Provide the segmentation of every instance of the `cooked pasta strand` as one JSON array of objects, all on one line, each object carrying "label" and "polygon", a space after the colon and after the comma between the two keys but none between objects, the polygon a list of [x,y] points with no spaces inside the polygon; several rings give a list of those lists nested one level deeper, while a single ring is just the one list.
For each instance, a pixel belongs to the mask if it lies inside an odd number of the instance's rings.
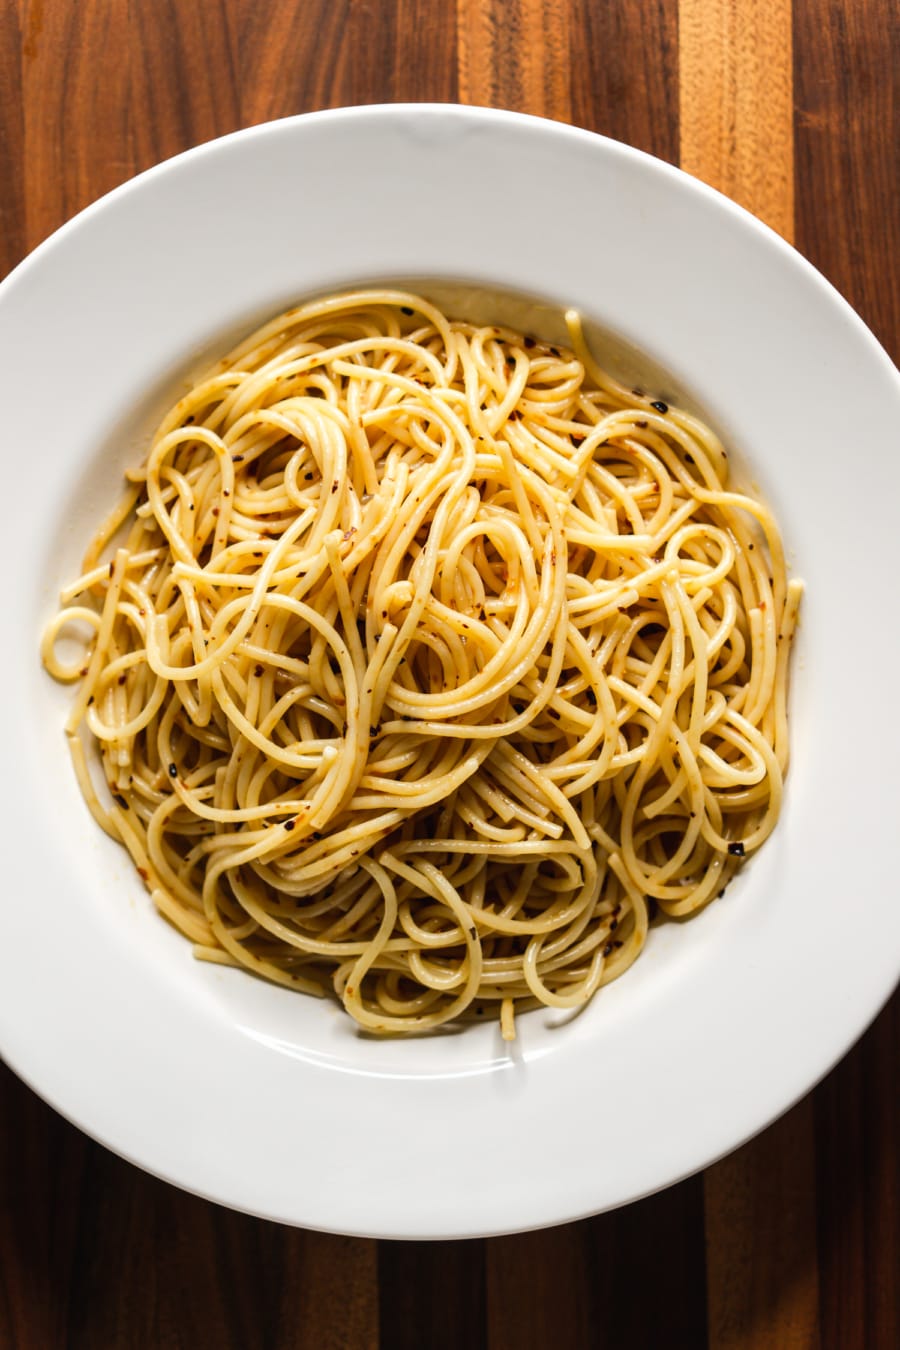
[{"label": "cooked pasta strand", "polygon": [[[161,914],[185,934],[200,959],[238,966],[301,992],[333,991],[362,1028],[378,1033],[418,1032],[487,1012],[511,1040],[518,1011],[537,1006],[577,1009],[641,954],[653,912],[683,917],[705,906],[776,826],[787,766],[787,668],[802,586],[787,577],[778,526],[766,506],[729,485],[726,451],[699,419],[618,383],[593,361],[576,314],[568,314],[572,352],[506,329],[453,322],[421,296],[376,288],[317,300],[278,316],[251,335],[170,410],[122,499],[89,541],[82,576],[67,587],[42,640],[43,664],[57,681],[80,684],[67,725],[77,778],[96,821],[129,850]],[[62,660],[56,644],[80,634],[81,657]],[[106,771],[108,805],[96,794],[89,761]]]}]

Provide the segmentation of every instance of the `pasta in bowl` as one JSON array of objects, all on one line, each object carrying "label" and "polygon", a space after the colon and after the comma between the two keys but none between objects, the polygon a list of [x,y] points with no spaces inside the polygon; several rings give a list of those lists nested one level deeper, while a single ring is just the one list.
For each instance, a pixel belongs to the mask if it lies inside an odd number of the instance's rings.
[{"label": "pasta in bowl", "polygon": [[[517,1012],[540,1005],[577,1009],[640,956],[652,914],[688,917],[715,898],[776,825],[788,757],[786,707],[789,654],[802,587],[788,577],[778,524],[759,498],[731,487],[727,451],[703,421],[645,389],[625,387],[594,360],[575,312],[567,313],[568,348],[502,325],[461,322],[418,293],[376,288],[329,295],[275,316],[215,364],[168,412],[118,506],[99,528],[43,639],[43,662],[54,677],[79,684],[66,729],[81,789],[98,823],[127,848],[159,911],[193,942],[195,954],[307,993],[333,992],[363,1029],[382,1034],[426,1031],[447,1022],[495,1016],[511,1040]],[[77,624],[88,631],[86,654],[73,665],[57,656],[57,637]],[[91,778],[97,752],[106,785]]]}]

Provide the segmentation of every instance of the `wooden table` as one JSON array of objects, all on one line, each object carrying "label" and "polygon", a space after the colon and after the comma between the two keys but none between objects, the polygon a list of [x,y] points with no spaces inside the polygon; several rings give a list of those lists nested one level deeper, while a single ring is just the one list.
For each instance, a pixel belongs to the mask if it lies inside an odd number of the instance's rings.
[{"label": "wooden table", "polygon": [[[421,1350],[574,1347],[873,1350],[900,1345],[900,1114],[896,1092],[900,1004],[895,998],[858,1045],[819,1087],[759,1138],[701,1175],[627,1209],[569,1226],[512,1238],[436,1244],[378,1243],[279,1228],[186,1196],[121,1161],[65,1123],[0,1065],[0,1347],[27,1350],[202,1347]],[[334,105],[404,100],[463,101],[525,110],[596,129],[679,164],[735,197],[789,238],[842,291],[896,358],[898,348],[896,108],[900,20],[891,0],[455,0],[8,0],[0,9],[0,274],[79,209],[136,172],[201,141],[267,119]],[[879,938],[850,930],[849,942]]]}]

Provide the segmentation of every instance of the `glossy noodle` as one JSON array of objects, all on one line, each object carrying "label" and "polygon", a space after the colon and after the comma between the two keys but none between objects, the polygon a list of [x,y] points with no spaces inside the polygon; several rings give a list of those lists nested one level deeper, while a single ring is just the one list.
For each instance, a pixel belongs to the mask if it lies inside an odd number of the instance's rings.
[{"label": "glossy noodle", "polygon": [[[787,763],[786,678],[801,585],[787,579],[779,528],[764,504],[729,487],[726,451],[697,418],[609,378],[589,355],[576,314],[567,315],[572,351],[504,329],[456,323],[418,295],[376,289],[319,300],[278,316],[235,349],[168,412],[119,506],[98,531],[42,642],[49,673],[78,685],[66,729],[79,782],[97,822],[128,849],[160,912],[194,944],[194,953],[309,993],[334,992],[359,1025],[375,1033],[419,1032],[462,1017],[497,1016],[508,1038],[517,1012],[540,1005],[573,1010],[635,962],[654,912],[687,917],[714,899],[776,825]],[[87,646],[75,665],[63,664],[60,638],[82,634]]]}]

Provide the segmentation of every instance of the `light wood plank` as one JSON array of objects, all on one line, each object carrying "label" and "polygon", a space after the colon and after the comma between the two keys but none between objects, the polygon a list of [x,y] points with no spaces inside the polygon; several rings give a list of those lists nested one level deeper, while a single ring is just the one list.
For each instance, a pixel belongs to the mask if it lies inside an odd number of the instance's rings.
[{"label": "light wood plank", "polygon": [[459,98],[462,103],[494,106],[568,121],[571,117],[569,71],[569,0],[457,0],[457,18],[459,77]]},{"label": "light wood plank", "polygon": [[793,237],[794,203],[792,36],[791,0],[679,0],[679,47],[681,167],[732,197],[789,240]]}]

